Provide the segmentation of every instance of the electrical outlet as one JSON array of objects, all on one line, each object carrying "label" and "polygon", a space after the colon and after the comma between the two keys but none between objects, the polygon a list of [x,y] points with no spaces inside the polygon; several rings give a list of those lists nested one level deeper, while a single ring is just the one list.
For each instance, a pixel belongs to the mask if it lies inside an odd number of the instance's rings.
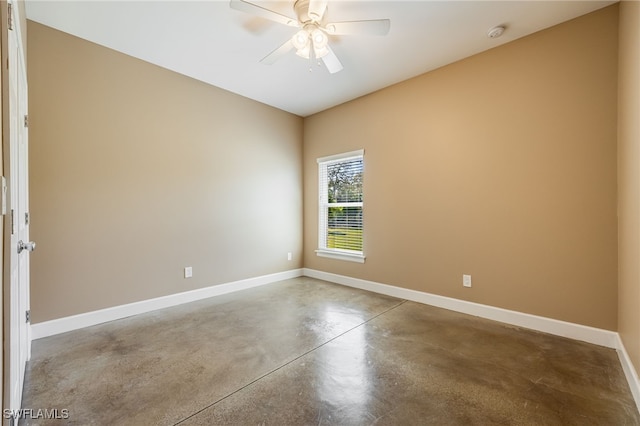
[{"label": "electrical outlet", "polygon": [[463,275],[463,286],[466,287],[472,287],[472,282],[471,275]]},{"label": "electrical outlet", "polygon": [[187,278],[191,278],[193,275],[192,267],[185,267],[184,270],[184,277]]},{"label": "electrical outlet", "polygon": [[290,252],[288,252],[287,256],[287,260],[290,261],[292,260],[292,253]]}]

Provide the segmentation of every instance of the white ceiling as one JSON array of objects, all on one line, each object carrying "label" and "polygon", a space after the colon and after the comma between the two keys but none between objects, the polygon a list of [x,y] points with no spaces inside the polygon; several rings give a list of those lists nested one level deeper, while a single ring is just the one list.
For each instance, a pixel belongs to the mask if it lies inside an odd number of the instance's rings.
[{"label": "white ceiling", "polygon": [[[95,1],[26,0],[26,18],[269,105],[304,117],[450,63],[612,4],[616,1],[413,1],[329,0],[328,21],[342,21],[390,18],[392,28],[387,36],[330,36],[330,44],[345,68],[336,74],[329,74],[323,65],[317,66],[291,52],[271,66],[258,63],[261,59],[292,36],[296,29],[231,9],[227,1]],[[253,0],[257,4],[294,18],[293,1],[275,1]],[[495,25],[504,25],[508,28],[502,37],[492,40],[485,35]]]}]

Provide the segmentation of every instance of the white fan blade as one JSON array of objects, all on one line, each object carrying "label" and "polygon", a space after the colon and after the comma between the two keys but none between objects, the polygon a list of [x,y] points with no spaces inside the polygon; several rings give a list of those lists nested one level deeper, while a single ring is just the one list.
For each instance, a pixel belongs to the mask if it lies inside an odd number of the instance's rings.
[{"label": "white fan blade", "polygon": [[258,16],[275,22],[294,27],[298,27],[299,25],[297,20],[268,9],[262,7],[244,0],[230,0],[230,7],[233,9]]},{"label": "white fan blade", "polygon": [[261,60],[260,62],[265,64],[270,65],[276,62],[280,58],[286,54],[294,48],[293,41],[289,40],[283,44]]},{"label": "white fan blade", "polygon": [[379,20],[369,20],[353,21],[329,23],[325,27],[328,34],[337,35],[378,35],[382,36],[388,34],[390,27],[390,19],[381,19]]},{"label": "white fan blade", "polygon": [[309,17],[317,22],[321,20],[323,16],[327,6],[327,0],[310,0],[308,8],[308,13],[307,13]]},{"label": "white fan blade", "polygon": [[331,74],[336,73],[342,70],[343,66],[331,48],[327,46],[329,53],[321,58],[328,70]]}]

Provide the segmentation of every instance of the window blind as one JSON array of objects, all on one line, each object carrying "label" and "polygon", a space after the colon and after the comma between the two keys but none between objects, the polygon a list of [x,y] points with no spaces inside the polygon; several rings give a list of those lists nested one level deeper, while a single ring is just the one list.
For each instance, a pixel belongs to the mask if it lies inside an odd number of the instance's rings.
[{"label": "window blind", "polygon": [[363,255],[363,151],[318,159],[319,172],[319,250]]}]

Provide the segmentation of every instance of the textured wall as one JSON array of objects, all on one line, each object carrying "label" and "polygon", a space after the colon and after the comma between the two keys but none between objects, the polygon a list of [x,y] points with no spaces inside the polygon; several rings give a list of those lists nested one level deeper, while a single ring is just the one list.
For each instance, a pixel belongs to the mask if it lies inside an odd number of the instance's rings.
[{"label": "textured wall", "polygon": [[619,270],[619,297],[618,330],[637,371],[640,371],[640,1],[622,1],[620,6],[619,50],[620,58],[619,64],[618,145],[618,196],[619,226],[618,230]]},{"label": "textured wall", "polygon": [[[307,118],[304,131],[305,267],[612,330],[617,328],[616,116],[617,104],[617,6],[613,6],[534,34]],[[317,174],[316,157],[365,148],[364,209],[366,264],[358,264],[317,257]],[[462,274],[472,274],[473,288],[462,287]]]},{"label": "textured wall", "polygon": [[[34,323],[52,319],[231,281],[302,267],[302,119],[32,22],[28,22],[29,55],[32,237],[39,245],[32,257],[31,307]],[[183,279],[183,267],[193,266],[194,278]],[[293,252],[293,261],[287,261],[287,252]]]}]

